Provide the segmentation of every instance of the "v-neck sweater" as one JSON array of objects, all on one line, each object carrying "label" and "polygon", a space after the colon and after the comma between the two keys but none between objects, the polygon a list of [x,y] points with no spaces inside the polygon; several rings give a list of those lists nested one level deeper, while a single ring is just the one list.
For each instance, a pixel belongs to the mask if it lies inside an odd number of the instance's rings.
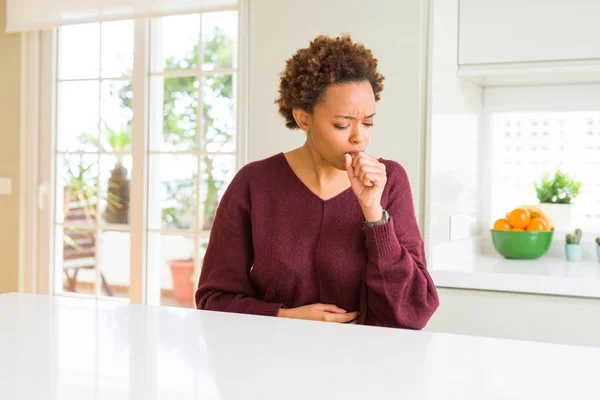
[{"label": "v-neck sweater", "polygon": [[360,311],[358,324],[415,329],[422,329],[439,305],[436,288],[427,270],[423,241],[416,220],[409,181],[405,169],[397,162],[380,159],[386,166],[387,180],[380,204],[390,215],[388,224],[364,227],[364,215],[351,187],[326,201],[318,197],[294,173],[283,153],[250,163],[239,170],[227,188],[217,208],[195,297],[198,309],[275,316],[281,308],[293,308],[316,303],[333,304],[347,311]]}]

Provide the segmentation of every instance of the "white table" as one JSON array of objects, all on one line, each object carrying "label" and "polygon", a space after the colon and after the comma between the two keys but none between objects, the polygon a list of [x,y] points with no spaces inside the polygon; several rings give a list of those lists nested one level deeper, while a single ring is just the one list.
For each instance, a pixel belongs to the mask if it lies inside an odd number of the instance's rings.
[{"label": "white table", "polygon": [[600,399],[600,349],[545,344],[392,329],[325,323],[158,307],[131,305],[113,302],[17,294],[0,295],[0,399],[40,399],[230,399],[234,400],[253,399],[461,399]]}]

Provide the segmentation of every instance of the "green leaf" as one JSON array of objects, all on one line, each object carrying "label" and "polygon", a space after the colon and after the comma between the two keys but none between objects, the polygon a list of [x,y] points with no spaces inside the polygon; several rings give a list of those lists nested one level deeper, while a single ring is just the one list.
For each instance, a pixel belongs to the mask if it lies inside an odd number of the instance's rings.
[{"label": "green leaf", "polygon": [[581,181],[575,181],[575,179],[568,174],[560,170],[556,170],[553,176],[551,177],[547,174],[543,176],[539,182],[535,182],[534,187],[537,197],[541,203],[569,204],[578,196],[581,185]]}]

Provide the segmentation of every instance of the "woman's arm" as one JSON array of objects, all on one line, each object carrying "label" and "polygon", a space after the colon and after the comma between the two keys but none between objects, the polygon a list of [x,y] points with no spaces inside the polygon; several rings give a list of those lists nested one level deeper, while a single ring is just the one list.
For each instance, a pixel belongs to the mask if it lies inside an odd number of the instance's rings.
[{"label": "woman's arm", "polygon": [[257,292],[250,279],[249,272],[253,262],[253,252],[252,231],[250,217],[250,202],[249,179],[246,168],[242,168],[236,175],[226,190],[218,206],[210,235],[209,243],[204,258],[198,286],[195,297],[197,309],[232,312],[272,316],[276,316],[283,304],[267,302],[257,299]]},{"label": "woman's arm", "polygon": [[365,275],[365,288],[360,306],[366,309],[364,324],[416,329],[422,329],[440,304],[435,286],[427,270],[423,242],[415,216],[409,180],[403,167],[396,163],[388,163],[388,184],[390,188],[387,210],[391,220],[386,224],[364,228],[368,257]]},{"label": "woman's arm", "polygon": [[434,284],[427,270],[423,242],[416,220],[409,180],[402,166],[394,162],[388,162],[384,165],[372,157],[362,153],[352,159],[347,158],[347,170],[352,184],[367,221],[372,222],[380,219],[382,214],[381,199],[384,187],[389,187],[388,203],[386,208],[390,218],[387,223],[364,228],[367,251],[367,264],[364,272],[359,323],[374,325],[415,329],[422,329],[439,305],[438,295]]}]

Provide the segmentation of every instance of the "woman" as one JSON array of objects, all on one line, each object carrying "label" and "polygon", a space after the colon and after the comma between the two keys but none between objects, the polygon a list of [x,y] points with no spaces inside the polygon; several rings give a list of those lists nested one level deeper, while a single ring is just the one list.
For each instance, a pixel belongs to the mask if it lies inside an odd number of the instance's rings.
[{"label": "woman", "polygon": [[217,210],[196,294],[196,304],[199,309],[325,321],[417,329],[423,328],[439,304],[436,289],[426,269],[423,241],[415,218],[411,191],[405,170],[397,162],[373,158],[365,152],[372,133],[376,105],[383,87],[383,76],[377,72],[377,61],[369,50],[345,36],[334,38],[319,36],[289,59],[282,75],[277,103],[289,129],[302,129],[306,134],[306,143],[300,148],[246,165],[236,175],[224,194]]}]

